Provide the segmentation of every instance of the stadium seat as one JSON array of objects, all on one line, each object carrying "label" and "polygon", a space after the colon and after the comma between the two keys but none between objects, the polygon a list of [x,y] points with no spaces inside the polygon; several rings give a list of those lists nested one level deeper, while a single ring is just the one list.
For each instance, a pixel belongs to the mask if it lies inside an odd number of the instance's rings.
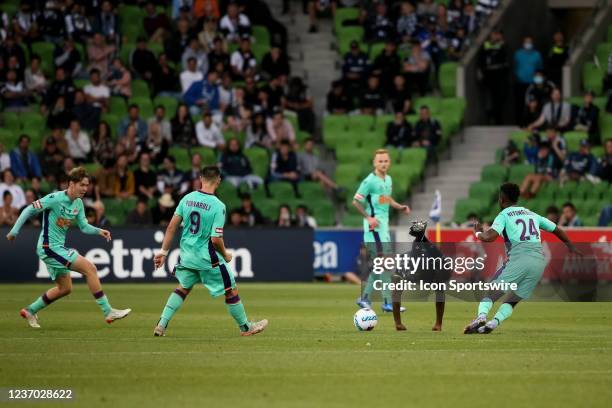
[{"label": "stadium seat", "polygon": [[349,208],[344,214],[342,218],[342,225],[346,227],[362,227],[364,219],[361,214],[357,213],[355,209]]},{"label": "stadium seat", "polygon": [[499,184],[503,183],[506,179],[508,171],[507,167],[502,165],[494,164],[490,164],[492,165],[487,165],[483,167],[481,174],[481,180],[494,183]]},{"label": "stadium seat", "polygon": [[342,30],[347,28],[342,25],[345,21],[353,19],[357,19],[359,16],[359,8],[354,8],[349,7],[345,8],[337,8],[334,19],[334,28],[337,34]]},{"label": "stadium seat", "polygon": [[192,154],[199,153],[202,158],[202,165],[216,165],[218,161],[217,159],[217,155],[213,149],[206,147],[200,147],[192,148],[190,153]]},{"label": "stadium seat", "polygon": [[20,133],[17,131],[13,131],[9,129],[0,128],[0,143],[4,144],[5,151],[8,152],[17,146],[18,137]]},{"label": "stadium seat", "polygon": [[267,46],[271,46],[271,40],[269,32],[266,26],[256,25],[252,27],[252,32],[253,36],[255,39],[255,43],[269,45]]},{"label": "stadium seat", "polygon": [[109,112],[115,115],[120,118],[123,118],[127,113],[127,106],[124,98],[117,96],[112,96],[109,100]]},{"label": "stadium seat", "polygon": [[252,46],[252,51],[258,63],[261,64],[264,56],[270,51],[270,46],[269,44],[259,43],[254,43]]},{"label": "stadium seat", "polygon": [[110,127],[111,135],[112,137],[116,138],[117,136],[117,131],[121,118],[114,114],[110,113],[104,113],[106,114],[102,114],[100,120],[103,121],[107,122]]},{"label": "stadium seat", "polygon": [[133,97],[129,99],[129,104],[137,104],[140,110],[140,117],[146,120],[149,117],[153,116],[153,106],[151,101],[149,97]]},{"label": "stadium seat", "polygon": [[147,49],[151,51],[155,56],[157,58],[160,54],[164,52],[164,47],[162,44],[154,42],[148,42],[147,45]]},{"label": "stadium seat", "polygon": [[583,65],[582,72],[582,77],[583,87],[587,90],[593,91],[595,94],[600,95],[602,94],[603,84],[603,80],[604,76],[603,71],[598,68],[593,62],[588,62]]},{"label": "stadium seat", "polygon": [[425,163],[427,155],[427,152],[425,148],[414,147],[412,148],[407,148],[402,150],[400,159],[401,163],[406,163],[406,162],[410,163],[417,162],[423,167]]},{"label": "stadium seat", "polygon": [[359,114],[357,115],[353,115],[349,116],[349,120],[348,124],[350,132],[371,132],[374,128],[374,115],[365,115]]},{"label": "stadium seat", "polygon": [[269,158],[268,153],[265,149],[259,148],[251,148],[244,151],[250,162],[254,173],[259,176],[265,179],[268,173],[269,169]]},{"label": "stadium seat", "polygon": [[336,224],[335,217],[335,210],[333,206],[329,200],[321,200],[313,202],[311,210],[313,215],[317,221],[318,226],[333,226]]},{"label": "stadium seat", "polygon": [[340,163],[336,166],[335,175],[335,179],[337,184],[344,186],[348,188],[354,186],[356,182],[360,181],[360,179],[363,173],[362,168],[363,164],[351,163]]},{"label": "stadium seat", "polygon": [[150,93],[149,86],[146,81],[139,79],[131,81],[131,85],[132,93],[132,97],[144,98],[148,98],[150,97]]},{"label": "stadium seat", "polygon": [[321,186],[318,182],[302,182],[299,186],[299,190],[303,197],[310,197],[321,196],[325,193],[324,192]]},{"label": "stadium seat", "polygon": [[366,149],[354,146],[355,145],[343,145],[336,148],[336,158],[339,163],[361,163],[369,161],[371,158],[372,153],[370,149]]},{"label": "stadium seat", "polygon": [[534,168],[533,165],[523,164],[517,164],[510,167],[508,178],[509,182],[515,183],[520,185],[523,181],[525,177],[529,174],[534,172]]},{"label": "stadium seat", "polygon": [[528,138],[531,133],[529,131],[517,130],[518,131],[513,131],[510,135],[510,140],[512,140],[516,145],[519,150],[522,151],[524,145]]},{"label": "stadium seat", "polygon": [[456,94],[456,79],[458,64],[454,62],[446,62],[442,63],[439,69],[439,84],[441,93],[443,97],[454,97]]},{"label": "stadium seat", "polygon": [[173,146],[175,147],[170,147],[169,151],[169,155],[173,156],[176,160],[176,167],[179,169],[184,171],[191,168],[191,159],[188,150],[184,148]]},{"label": "stadium seat", "polygon": [[43,130],[46,126],[46,121],[43,115],[37,112],[27,112],[20,114],[20,120],[22,124],[22,128],[25,128],[26,126],[31,129],[38,129]]},{"label": "stadium seat", "polygon": [[2,115],[2,127],[8,129],[12,130],[17,131],[21,128],[21,122],[18,114],[14,112],[3,112]]},{"label": "stadium seat", "polygon": [[47,77],[53,76],[54,66],[53,60],[54,62],[53,54],[56,47],[50,42],[34,42],[31,46],[33,54],[38,54],[41,59],[41,67],[43,71]]},{"label": "stadium seat", "polygon": [[471,184],[469,190],[469,198],[476,199],[480,199],[488,202],[492,202],[496,196],[498,191],[498,187],[495,183],[489,182],[477,182]]},{"label": "stadium seat", "polygon": [[451,97],[447,97],[441,99],[440,106],[440,110],[442,114],[452,117],[460,124],[462,123],[466,106],[466,102],[464,98]]},{"label": "stadium seat", "polygon": [[154,105],[156,106],[161,105],[165,107],[166,113],[165,117],[168,119],[172,118],[175,114],[178,106],[178,102],[176,98],[172,97],[167,97],[159,96],[154,99]]},{"label": "stadium seat", "polygon": [[580,147],[580,141],[583,139],[588,139],[588,133],[581,131],[570,131],[572,132],[567,132],[563,134],[564,139],[565,139],[568,152],[577,152]]},{"label": "stadium seat", "polygon": [[[135,38],[132,43],[129,43],[123,44],[120,50],[118,55],[120,59],[124,64],[126,67],[130,67],[130,57],[131,53],[135,48],[135,44],[134,46]],[[125,32],[124,35],[126,35]]]},{"label": "stadium seat", "polygon": [[[364,32],[363,27],[357,26],[348,26],[342,28],[337,34],[338,50],[340,55],[343,56],[350,51],[350,43],[355,40],[356,41],[361,42],[363,38]],[[362,51],[367,51],[362,48]]]},{"label": "stadium seat", "polygon": [[486,212],[489,208],[489,204],[482,201],[484,200],[477,199],[465,198],[457,200],[455,207],[454,218],[455,222],[459,223],[463,223],[467,220],[467,216],[471,213],[475,213],[480,215]]},{"label": "stadium seat", "polygon": [[440,111],[441,106],[442,102],[441,98],[433,97],[422,97],[414,99],[414,106],[415,110],[419,110],[421,106],[427,106],[431,112],[432,116],[436,116]]},{"label": "stadium seat", "polygon": [[599,43],[596,47],[596,49],[595,54],[598,60],[600,67],[607,67],[608,59],[609,55],[612,54],[612,43],[606,42],[602,43]]},{"label": "stadium seat", "polygon": [[375,43],[369,44],[368,54],[369,58],[370,61],[374,61],[377,56],[381,54],[384,50],[385,46],[385,42],[377,42],[379,43]]}]

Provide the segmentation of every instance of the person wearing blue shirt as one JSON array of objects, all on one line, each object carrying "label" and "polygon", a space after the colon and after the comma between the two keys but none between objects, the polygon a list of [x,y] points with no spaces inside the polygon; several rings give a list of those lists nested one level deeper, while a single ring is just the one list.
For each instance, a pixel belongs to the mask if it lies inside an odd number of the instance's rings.
[{"label": "person wearing blue shirt", "polygon": [[30,137],[24,134],[18,138],[18,146],[13,149],[10,154],[11,169],[17,179],[30,179],[34,177],[41,178],[42,174],[40,164],[37,156],[33,152],[29,151]]},{"label": "person wearing blue shirt", "polygon": [[570,153],[565,162],[565,168],[567,176],[571,180],[577,181],[586,176],[596,174],[597,170],[597,161],[593,154],[590,151],[590,145],[587,139],[583,139],[580,143],[580,147],[579,151]]},{"label": "person wearing blue shirt", "polygon": [[192,115],[199,115],[203,110],[207,110],[213,113],[218,113],[220,109],[219,91],[217,83],[217,73],[214,71],[210,71],[207,76],[207,80],[198,81],[194,82],[184,94],[184,102],[188,105]]},{"label": "person wearing blue shirt", "polygon": [[345,55],[342,69],[343,79],[345,85],[345,89],[349,97],[353,98],[360,95],[360,88],[363,84],[368,68],[368,56],[363,52],[361,50],[357,41],[352,41],[350,45],[350,51]]},{"label": "person wearing blue shirt", "polygon": [[120,139],[125,136],[130,125],[134,124],[136,127],[139,143],[145,143],[148,135],[148,128],[147,124],[139,115],[139,106],[135,104],[131,104],[128,108],[128,116],[124,117],[121,121],[118,126],[118,135]]},{"label": "person wearing blue shirt", "polygon": [[543,60],[540,52],[534,49],[533,40],[529,35],[523,39],[523,47],[515,52],[514,57],[515,91],[515,114],[518,121],[523,110],[526,91],[529,85],[533,83],[535,73],[543,68]]}]

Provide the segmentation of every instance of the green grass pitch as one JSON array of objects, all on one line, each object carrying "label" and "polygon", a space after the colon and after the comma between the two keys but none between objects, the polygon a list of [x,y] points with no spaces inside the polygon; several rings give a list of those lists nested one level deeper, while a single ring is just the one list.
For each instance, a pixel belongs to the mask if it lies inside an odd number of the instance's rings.
[{"label": "green grass pitch", "polygon": [[[487,336],[466,336],[459,333],[475,312],[475,303],[448,302],[443,333],[430,332],[435,312],[431,303],[410,303],[404,317],[408,332],[395,332],[390,315],[379,315],[379,324],[373,332],[357,332],[352,324],[358,287],[338,284],[241,284],[240,292],[250,318],[268,318],[271,326],[260,336],[241,338],[221,299],[212,300],[204,288],[195,289],[170,325],[167,338],[154,338],[151,333],[173,284],[105,284],[105,291],[115,307],[131,307],[134,313],[126,319],[108,327],[84,285],[75,285],[73,294],[40,313],[42,330],[30,329],[17,312],[49,285],[17,285],[0,285],[0,387],[73,388],[77,399],[69,407],[191,407],[195,406],[308,407],[380,406],[385,407],[473,407],[568,406],[611,407],[612,400],[612,303],[525,303],[518,306],[514,315],[497,331]],[[36,407],[56,404],[32,403]]]}]

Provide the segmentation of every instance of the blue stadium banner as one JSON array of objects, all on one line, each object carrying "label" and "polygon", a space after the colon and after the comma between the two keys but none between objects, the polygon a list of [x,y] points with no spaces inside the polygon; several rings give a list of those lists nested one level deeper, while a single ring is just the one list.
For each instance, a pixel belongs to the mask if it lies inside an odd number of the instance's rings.
[{"label": "blue stadium banner", "polygon": [[362,230],[331,230],[319,229],[315,231],[314,252],[315,257],[313,266],[315,274],[334,273],[340,274],[351,271],[356,273],[357,259],[359,254],[359,250],[363,240],[363,234]]},{"label": "blue stadium banner", "polygon": [[[313,249],[314,231],[310,229],[284,229],[272,228],[234,229],[226,228],[224,234],[226,245],[232,252],[234,258],[231,263],[238,282],[311,281],[313,277]],[[83,255],[96,264],[102,282],[139,282],[174,281],[169,272],[178,263],[179,251],[176,245],[170,252],[165,266],[155,271],[152,260],[154,255],[159,249],[163,238],[163,231],[155,228],[134,229],[124,228],[112,228],[113,239],[109,244],[98,236],[84,235],[75,230],[68,235],[66,246],[75,248]],[[0,271],[0,282],[44,282],[49,280],[49,275],[44,263],[40,262],[35,252],[39,229],[24,228],[14,242],[3,241],[0,245],[0,257],[2,264]],[[9,232],[3,227],[0,231],[3,237]],[[73,271],[73,277],[81,280],[81,276]]]}]

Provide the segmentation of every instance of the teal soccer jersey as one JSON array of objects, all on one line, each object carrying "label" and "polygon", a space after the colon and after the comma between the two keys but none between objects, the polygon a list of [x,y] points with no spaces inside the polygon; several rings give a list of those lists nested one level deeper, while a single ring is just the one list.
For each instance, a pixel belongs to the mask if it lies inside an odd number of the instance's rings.
[{"label": "teal soccer jersey", "polygon": [[514,292],[523,299],[529,298],[543,274],[546,264],[541,245],[541,230],[552,232],[557,227],[553,222],[523,207],[513,206],[502,210],[494,220],[492,228],[504,237],[508,254],[508,261],[500,270],[494,280],[517,284],[517,288]]},{"label": "teal soccer jersey", "polygon": [[389,225],[389,208],[391,200],[392,188],[392,178],[387,174],[383,180],[372,172],[362,181],[354,197],[356,200],[365,205],[366,212],[377,219],[378,225],[374,231],[370,231],[367,220],[363,220],[364,236],[364,242],[390,242]]}]

